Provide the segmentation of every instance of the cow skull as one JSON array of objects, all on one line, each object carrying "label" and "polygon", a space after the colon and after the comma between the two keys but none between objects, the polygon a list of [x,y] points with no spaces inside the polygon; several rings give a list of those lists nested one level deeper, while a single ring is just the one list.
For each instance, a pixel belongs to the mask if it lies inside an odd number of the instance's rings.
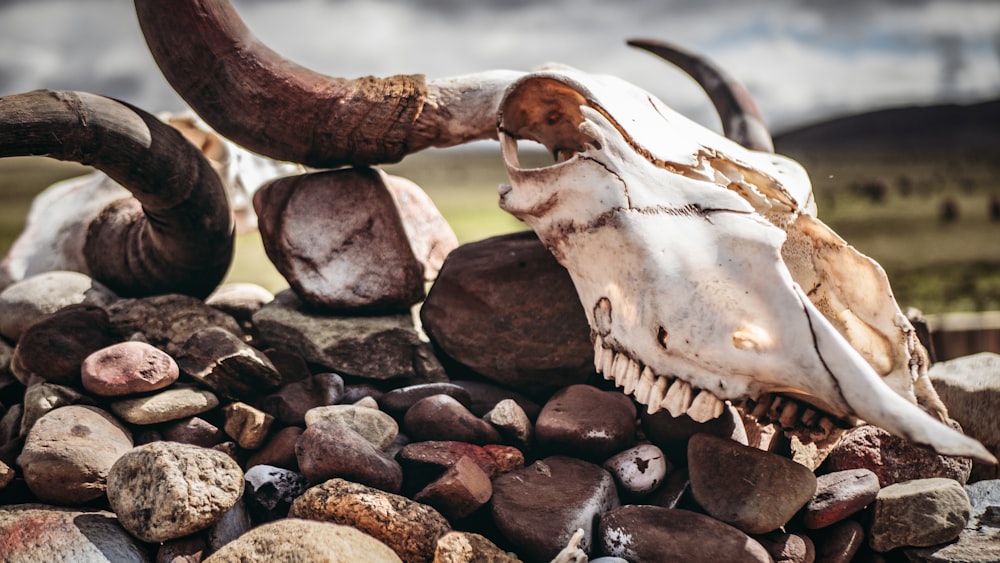
[{"label": "cow skull", "polygon": [[[689,121],[646,92],[613,77],[589,75],[569,68],[547,68],[519,79],[508,89],[498,112],[501,148],[512,184],[500,188],[500,207],[527,222],[570,274],[588,318],[594,342],[596,369],[654,412],[662,408],[677,416],[685,412],[697,421],[719,416],[726,400],[741,403],[767,398],[768,411],[773,403],[784,425],[814,438],[824,438],[834,426],[862,419],[943,453],[993,459],[980,444],[945,425],[891,389],[814,304],[794,279],[782,256],[787,234],[775,224],[811,211],[811,190],[805,172],[793,161],[774,155],[750,151]],[[556,157],[556,164],[538,169],[521,168],[517,152],[519,138],[540,142]],[[797,235],[813,240],[803,228]]]}]

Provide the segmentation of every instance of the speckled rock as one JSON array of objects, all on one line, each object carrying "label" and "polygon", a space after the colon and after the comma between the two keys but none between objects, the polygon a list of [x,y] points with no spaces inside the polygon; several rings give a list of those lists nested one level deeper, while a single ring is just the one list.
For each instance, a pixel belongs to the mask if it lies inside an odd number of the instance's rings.
[{"label": "speckled rock", "polygon": [[105,491],[108,472],[116,461],[133,447],[132,434],[108,413],[96,407],[71,405],[54,409],[39,419],[28,434],[21,456],[21,463],[25,480],[32,492],[42,501],[58,505],[78,505],[101,497]]},{"label": "speckled rock", "polygon": [[[1000,456],[1000,426],[996,419],[996,405],[1000,403],[1000,354],[988,352],[981,353],[934,364],[929,371],[931,382],[948,409],[949,416],[961,425],[965,433],[977,439],[995,455]],[[994,479],[1000,476],[1000,469],[996,466],[985,466],[982,471]]]},{"label": "speckled rock", "polygon": [[111,403],[110,408],[115,415],[132,424],[145,425],[161,423],[197,415],[213,409],[219,404],[218,398],[210,391],[184,385],[176,385],[151,395],[119,400]]},{"label": "speckled rock", "polygon": [[340,479],[332,479],[309,489],[294,501],[289,513],[290,517],[327,521],[353,527],[380,540],[392,549],[404,562],[432,561],[438,538],[451,530],[450,524],[440,513],[428,506],[403,497]]},{"label": "speckled rock", "polygon": [[261,447],[267,437],[274,419],[272,416],[248,404],[237,401],[225,406],[223,410],[225,419],[224,428],[226,434],[233,438],[241,448],[252,450]]},{"label": "speckled rock", "polygon": [[688,442],[688,457],[692,495],[708,514],[749,534],[759,534],[774,530],[787,523],[816,493],[816,476],[805,467],[783,457],[708,434],[696,434]]},{"label": "speckled rock", "polygon": [[220,396],[230,399],[247,399],[265,393],[278,387],[281,383],[281,376],[276,367],[266,355],[242,340],[239,336],[219,327],[208,327],[195,332],[183,344],[177,358],[178,365],[183,372],[201,384],[211,389]]},{"label": "speckled rock", "polygon": [[588,385],[572,385],[558,391],[546,402],[535,423],[536,444],[542,451],[570,455],[594,461],[602,461],[611,455],[635,444],[636,407],[630,398],[617,391],[604,391]]},{"label": "speckled rock", "polygon": [[512,554],[505,552],[485,537],[476,533],[456,531],[446,533],[438,540],[434,556],[433,563],[519,563],[520,559]]},{"label": "speckled rock", "polygon": [[524,467],[525,461],[524,453],[515,447],[511,446],[495,444],[487,444],[482,447],[493,459],[496,465],[496,474],[504,473]]},{"label": "speckled rock", "polygon": [[478,444],[498,443],[502,441],[499,432],[487,422],[477,417],[458,401],[449,395],[434,395],[420,400],[407,410],[403,420],[403,426],[407,435],[415,441],[432,440],[432,439],[460,441]]},{"label": "speckled rock", "polygon": [[302,380],[286,384],[258,402],[261,409],[271,414],[281,423],[291,425],[303,425],[306,412],[313,408],[336,404],[340,401],[344,393],[344,382],[340,375],[332,373],[322,373],[313,375]]},{"label": "speckled rock", "polygon": [[874,504],[870,529],[869,545],[876,551],[884,552],[903,546],[913,546],[922,547],[945,543],[957,538],[969,520],[972,506],[962,485],[952,479],[938,478],[912,480],[887,486],[880,490]]},{"label": "speckled rock", "polygon": [[47,315],[67,306],[77,304],[85,304],[105,307],[117,300],[117,296],[107,287],[86,275],[77,272],[61,271],[50,271],[30,277],[12,284],[0,291],[0,334],[12,341],[16,341],[27,327]]},{"label": "speckled rock", "polygon": [[396,461],[389,458],[364,437],[348,427],[335,422],[319,421],[308,427],[299,438],[295,448],[296,456],[301,473],[312,483],[318,483],[334,477],[339,477],[390,492],[398,492],[402,485],[402,469]]},{"label": "speckled rock", "polygon": [[859,511],[874,501],[880,488],[877,475],[866,469],[855,469],[835,472],[822,475],[817,478],[817,489],[815,497],[807,503],[803,510],[803,523],[806,528],[814,529],[825,527],[842,520]]},{"label": "speckled rock", "polygon": [[287,516],[292,502],[308,488],[308,482],[304,476],[294,471],[277,467],[265,465],[255,465],[246,471],[244,478],[247,484],[244,497],[247,503],[248,508],[258,521],[269,521]]},{"label": "speckled rock", "polygon": [[549,561],[564,548],[577,529],[584,529],[585,533],[579,548],[590,554],[594,542],[592,523],[614,507],[618,506],[619,502],[613,479],[608,472],[596,465],[576,458],[554,456],[537,461],[530,466],[501,475],[493,481],[494,494],[491,503],[492,516],[497,527],[507,540],[518,547],[519,553],[531,560]]},{"label": "speckled rock", "polygon": [[908,548],[904,550],[909,560],[915,563],[994,563],[1000,560],[1000,480],[987,480],[969,484],[965,488],[971,503],[971,514],[968,522],[956,541],[942,545],[924,548]]},{"label": "speckled rock", "polygon": [[334,563],[350,563],[360,561],[376,563],[396,563],[402,561],[388,546],[374,538],[352,527],[326,522],[291,518],[275,521],[256,527],[206,558],[203,563],[239,563],[247,561],[320,561]]},{"label": "speckled rock", "polygon": [[646,505],[627,505],[610,511],[601,518],[598,531],[598,552],[607,555],[621,557],[630,561],[675,561],[689,563],[754,562],[771,563],[771,557],[762,545],[739,530],[707,516],[685,510],[671,509]]},{"label": "speckled rock", "polygon": [[87,356],[78,368],[83,387],[97,396],[112,397],[154,391],[167,387],[175,382],[179,376],[179,369],[174,359],[164,352],[146,343],[134,341],[128,341],[111,345],[98,350]]},{"label": "speckled rock", "polygon": [[128,339],[136,339],[134,335],[140,335],[141,339],[163,350],[175,358],[179,356],[185,342],[195,333],[205,328],[218,327],[237,335],[242,335],[242,329],[235,319],[219,310],[205,304],[202,300],[180,294],[167,294],[148,297],[119,300],[106,308],[112,325],[117,332]]},{"label": "speckled rock", "polygon": [[128,534],[121,526],[113,513],[109,511],[61,508],[39,504],[0,505],[0,561],[26,563],[72,562],[144,563],[153,561],[146,546]]},{"label": "speckled rock", "polygon": [[133,449],[120,457],[108,474],[108,501],[123,526],[136,537],[148,542],[159,542],[181,537],[209,527],[234,505],[243,494],[244,486],[243,472],[232,458],[220,451],[171,442],[154,442]]},{"label": "speckled rock", "polygon": [[845,432],[836,446],[830,453],[823,467],[828,471],[836,471],[863,468],[868,469],[876,474],[882,487],[909,480],[938,477],[953,479],[964,484],[968,479],[971,471],[972,463],[970,459],[940,455],[930,449],[919,446],[875,426],[865,425]]},{"label": "speckled rock", "polygon": [[100,307],[82,304],[65,307],[43,318],[25,329],[18,340],[12,359],[13,371],[22,383],[26,383],[31,376],[37,376],[54,383],[75,386],[80,384],[82,362],[92,353],[118,341],[111,331],[107,313]]},{"label": "speckled rock", "polygon": [[308,410],[304,418],[307,426],[323,420],[343,425],[353,430],[363,436],[377,448],[384,451],[394,442],[399,432],[398,424],[391,416],[379,410],[353,405],[329,405]]}]

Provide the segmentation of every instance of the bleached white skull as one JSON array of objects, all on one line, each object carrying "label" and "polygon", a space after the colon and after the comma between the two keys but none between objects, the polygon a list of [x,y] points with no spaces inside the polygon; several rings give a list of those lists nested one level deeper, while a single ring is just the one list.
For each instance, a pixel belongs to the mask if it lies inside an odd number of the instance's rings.
[{"label": "bleached white skull", "polygon": [[[885,350],[856,350],[838,329],[857,332],[870,313],[887,310],[877,302],[852,317],[839,308],[853,306],[854,292],[817,287],[821,282],[843,279],[826,260],[847,246],[815,219],[810,184],[804,170],[788,158],[748,150],[682,117],[648,93],[613,77],[589,75],[569,68],[550,68],[522,77],[508,89],[498,112],[501,147],[512,185],[501,187],[500,206],[528,223],[571,275],[593,331],[596,368],[654,412],[662,408],[703,421],[721,414],[726,400],[753,408],[758,400],[785,426],[818,438],[826,436],[834,424],[850,424],[862,419],[943,453],[994,460],[980,444],[936,420],[913,402],[912,380],[897,394],[863,356],[898,358],[891,336]],[[540,142],[556,157],[557,163],[540,169],[521,169],[516,151],[519,138]],[[825,303],[822,312],[795,280],[785,259]],[[869,296],[873,301],[892,300],[891,293]],[[786,247],[786,228],[795,243]],[[837,327],[823,315],[833,312]]]}]

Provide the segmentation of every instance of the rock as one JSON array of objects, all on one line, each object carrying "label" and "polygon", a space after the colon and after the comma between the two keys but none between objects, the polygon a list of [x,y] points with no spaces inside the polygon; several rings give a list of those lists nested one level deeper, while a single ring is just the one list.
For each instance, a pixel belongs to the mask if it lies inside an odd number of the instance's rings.
[{"label": "rock", "polygon": [[173,358],[162,351],[146,343],[131,341],[111,345],[100,349],[86,357],[78,368],[83,387],[89,392],[99,396],[112,397],[160,390],[174,383],[179,378],[179,369]]},{"label": "rock", "polygon": [[105,307],[117,300],[117,296],[107,287],[86,275],[77,272],[63,271],[50,271],[27,278],[9,285],[0,292],[0,335],[16,342],[23,331],[41,318],[64,307],[77,304],[93,305],[99,307]]},{"label": "rock", "polygon": [[105,510],[59,508],[40,504],[0,505],[0,561],[33,563],[52,562],[83,562],[146,563],[152,561],[146,546],[128,534],[121,526],[113,513]]},{"label": "rock", "polygon": [[440,382],[411,385],[405,386],[390,390],[383,394],[378,403],[389,413],[395,416],[401,416],[411,407],[420,400],[436,395],[447,395],[454,398],[466,408],[470,405],[471,401],[467,391],[462,387],[449,382]]},{"label": "rock", "polygon": [[273,433],[262,447],[251,455],[246,462],[246,467],[250,468],[258,464],[271,465],[294,470],[299,467],[295,453],[295,446],[303,431],[301,427],[290,426]]},{"label": "rock", "polygon": [[37,420],[49,412],[60,407],[70,405],[94,405],[96,401],[72,388],[60,385],[48,383],[39,383],[28,387],[25,391],[23,404],[24,410],[21,420],[20,431],[20,436],[26,436]]},{"label": "rock", "polygon": [[437,539],[451,530],[448,521],[433,508],[401,496],[389,493],[340,479],[335,478],[309,489],[294,501],[288,516],[292,517],[326,521],[354,527],[386,544],[404,561],[428,561],[432,559],[436,548]]},{"label": "rock", "polygon": [[923,547],[949,542],[959,536],[969,520],[971,512],[970,501],[965,491],[956,480],[942,478],[912,480],[887,486],[880,490],[874,504],[870,529],[869,545],[877,552],[885,552],[903,546]]},{"label": "rock", "polygon": [[248,345],[238,336],[222,328],[210,327],[195,332],[182,346],[177,358],[177,363],[183,372],[221,396],[234,400],[251,398],[277,388],[282,382],[281,376],[276,367],[265,354]]},{"label": "rock", "polygon": [[559,553],[578,529],[585,531],[579,548],[586,552],[591,552],[593,522],[619,504],[613,478],[608,472],[596,465],[576,458],[554,456],[537,461],[530,466],[501,475],[494,479],[491,509],[494,522],[501,533],[511,544],[518,546],[519,553],[530,560],[549,560]]},{"label": "rock", "polygon": [[[688,442],[693,435],[700,433],[709,434],[723,438],[733,439],[744,433],[742,418],[733,416],[733,411],[728,409],[719,417],[702,423],[693,420],[685,414],[675,418],[665,409],[650,415],[646,409],[641,409],[639,414],[642,430],[648,440],[662,450],[670,461],[677,465],[687,465]],[[749,444],[735,440],[740,443]]]},{"label": "rock", "polygon": [[593,374],[593,348],[589,335],[590,329],[569,276],[531,232],[501,236],[460,246],[448,256],[421,309],[422,325],[433,343],[450,358],[492,381],[530,395],[546,395],[564,386],[586,382]]},{"label": "rock", "polygon": [[931,449],[919,446],[875,426],[867,425],[845,431],[836,447],[829,453],[823,468],[829,472],[862,468],[872,470],[877,476],[882,487],[909,480],[938,477],[953,479],[963,484],[968,480],[971,469],[971,459],[939,455]]},{"label": "rock", "polygon": [[252,526],[250,515],[242,498],[241,498],[204,532],[211,550],[217,550],[247,532]]},{"label": "rock", "polygon": [[136,537],[147,542],[159,542],[181,537],[209,527],[236,503],[243,494],[244,486],[243,472],[231,457],[215,450],[171,442],[153,442],[133,449],[119,458],[109,471],[107,493],[109,504],[125,528]]},{"label": "rock", "polygon": [[247,561],[326,561],[333,562],[370,561],[374,563],[391,563],[402,561],[387,545],[352,527],[331,523],[300,519],[284,519],[260,525],[226,545],[206,559],[203,563],[237,563]]},{"label": "rock", "polygon": [[331,373],[320,373],[299,381],[284,385],[280,389],[261,400],[259,406],[265,411],[272,415],[281,423],[292,425],[303,425],[306,412],[313,408],[335,404],[339,402],[344,392],[344,381],[339,375]]},{"label": "rock", "polygon": [[357,167],[285,177],[268,183],[254,194],[254,206],[258,213],[261,238],[268,256],[303,301],[320,310],[363,313],[405,312],[424,297],[423,267],[415,258],[394,201],[385,183],[385,176],[376,169]]},{"label": "rock", "polygon": [[824,563],[851,563],[863,544],[865,533],[862,525],[853,520],[842,520],[828,527],[812,532],[813,541],[816,547],[816,561]]},{"label": "rock", "polygon": [[487,422],[477,417],[453,397],[446,395],[434,395],[417,401],[406,413],[403,420],[404,430],[410,438],[417,441],[436,439],[467,442],[476,444],[499,443],[501,439],[499,432]]},{"label": "rock", "polygon": [[970,518],[956,541],[944,545],[922,548],[906,548],[904,552],[912,563],[983,563],[1000,561],[1000,480],[987,480],[966,485],[965,489],[971,504]]},{"label": "rock", "polygon": [[402,485],[402,469],[398,463],[387,457],[364,437],[348,427],[334,422],[320,421],[308,427],[303,433],[296,444],[295,453],[301,473],[313,484],[337,477],[353,481],[389,492],[398,492]]},{"label": "rock", "polygon": [[598,531],[598,549],[602,554],[619,557],[632,561],[682,561],[688,563],[752,562],[771,563],[771,557],[762,545],[739,530],[707,516],[685,510],[673,509],[644,505],[628,505],[610,511],[600,519]]},{"label": "rock", "polygon": [[104,495],[108,472],[117,459],[133,447],[131,434],[109,414],[95,407],[70,405],[54,409],[39,419],[28,434],[21,456],[21,464],[26,484],[39,500],[58,505],[79,505],[96,499]]},{"label": "rock", "polygon": [[423,350],[410,313],[367,317],[325,315],[308,311],[290,289],[277,294],[274,300],[255,314],[253,320],[262,341],[270,345],[299,355],[308,361],[340,374],[378,380],[416,377],[419,373],[416,366]]},{"label": "rock", "polygon": [[[977,439],[995,455],[1000,456],[1000,426],[996,421],[996,405],[1000,403],[1000,354],[985,352],[944,362],[935,363],[929,370],[931,382],[948,409],[949,416],[961,425],[965,433]],[[999,475],[997,466],[987,468],[993,479]]]},{"label": "rock", "polygon": [[220,310],[234,318],[245,332],[249,333],[253,331],[252,320],[252,315],[264,305],[274,299],[274,294],[262,286],[252,283],[237,283],[229,282],[221,285],[210,295],[205,300],[205,304]]},{"label": "rock", "polygon": [[127,339],[136,340],[135,335],[140,335],[141,339],[166,352],[175,358],[179,356],[185,343],[195,333],[206,328],[218,327],[237,335],[242,335],[242,330],[234,318],[196,298],[177,294],[167,294],[148,297],[119,300],[107,308],[111,324],[116,332]]},{"label": "rock", "polygon": [[465,389],[471,401],[469,407],[472,412],[478,416],[483,416],[502,400],[509,399],[514,401],[520,406],[531,421],[536,419],[541,409],[541,405],[524,395],[510,389],[486,381],[454,380],[450,382]]},{"label": "rock", "polygon": [[427,504],[435,508],[448,518],[460,520],[469,516],[487,503],[492,495],[492,488],[490,478],[475,461],[467,457],[463,457],[436,480],[429,484],[413,496],[413,500]]},{"label": "rock", "polygon": [[810,529],[822,528],[842,520],[859,511],[874,501],[880,488],[877,475],[866,469],[840,471],[819,476],[817,480],[817,488],[815,497],[807,503],[803,510],[803,524]]},{"label": "rock", "polygon": [[766,549],[775,563],[813,563],[816,558],[816,551],[812,540],[807,536],[799,534],[782,532],[773,532],[756,538],[758,542]]},{"label": "rock", "polygon": [[525,459],[524,454],[516,448],[511,446],[492,444],[483,445],[483,449],[492,457],[496,464],[496,474],[506,473],[510,471],[524,467]]},{"label": "rock", "polygon": [[669,465],[663,452],[657,446],[650,444],[641,444],[624,450],[605,460],[602,466],[611,473],[619,487],[620,496],[627,498],[635,498],[642,497],[651,493],[662,483],[668,471]]},{"label": "rock", "polygon": [[543,407],[536,421],[535,428],[537,446],[547,452],[564,454],[601,462],[611,455],[635,444],[635,431],[636,409],[632,400],[621,393],[613,391],[604,391],[588,385],[571,385],[556,392]]},{"label": "rock", "polygon": [[208,448],[220,443],[225,439],[225,432],[213,424],[199,417],[191,417],[170,423],[162,428],[162,439]]},{"label": "rock", "polygon": [[[462,459],[469,459],[476,463],[491,480],[499,473],[496,460],[484,447],[464,442],[450,441],[424,441],[407,444],[401,448],[396,457],[404,471],[407,490],[415,491],[421,489],[453,467]],[[523,455],[521,461],[523,466]]]},{"label": "rock", "polygon": [[0,491],[6,487],[12,482],[13,482],[16,476],[14,469],[7,464],[0,460]]},{"label": "rock", "polygon": [[458,240],[452,228],[441,214],[430,197],[415,183],[405,178],[382,173],[382,176],[397,208],[413,254],[422,265],[424,280],[431,281],[435,279],[447,255],[458,246]]},{"label": "rock", "polygon": [[14,373],[25,385],[31,376],[37,376],[53,383],[78,387],[81,377],[81,363],[92,353],[117,341],[111,332],[107,313],[98,306],[81,304],[67,306],[45,317],[23,330],[13,354],[12,361],[17,367]]},{"label": "rock", "polygon": [[214,409],[219,403],[218,398],[209,391],[188,386],[176,385],[152,395],[120,400],[111,403],[110,408],[115,415],[132,424],[145,425],[171,421],[197,415]]},{"label": "rock", "polygon": [[273,420],[272,416],[245,403],[235,402],[224,407],[225,424],[224,429],[227,435],[233,438],[241,448],[252,450],[261,447],[268,435]]},{"label": "rock", "polygon": [[434,555],[433,563],[520,563],[520,559],[502,550],[485,537],[471,532],[453,531],[447,533],[438,539]]},{"label": "rock", "polygon": [[749,534],[760,534],[774,530],[785,524],[814,496],[817,486],[816,476],[806,468],[788,459],[725,439],[706,434],[696,434],[690,440],[688,446],[688,459],[692,495],[708,514]]},{"label": "rock", "polygon": [[399,432],[398,424],[391,416],[379,410],[351,405],[329,405],[311,409],[305,413],[305,422],[307,426],[314,424],[320,421],[327,421],[345,426],[358,433],[380,450],[385,451],[395,440]]},{"label": "rock", "polygon": [[376,402],[376,406],[380,405],[384,392],[370,383],[359,383],[359,384],[344,385],[344,390],[340,402],[346,404],[354,404],[363,399],[372,399]]},{"label": "rock", "polygon": [[534,430],[531,420],[517,402],[512,399],[504,399],[496,404],[493,409],[487,412],[482,419],[494,426],[500,433],[503,439],[508,442],[524,449],[529,449],[533,443]]},{"label": "rock", "polygon": [[307,478],[299,473],[286,469],[265,465],[255,465],[246,471],[244,478],[247,484],[244,496],[249,510],[257,521],[269,521],[286,517],[292,502],[308,488]]},{"label": "rock", "polygon": [[156,559],[157,563],[201,563],[210,551],[207,541],[199,535],[194,535],[161,543],[156,555]]}]

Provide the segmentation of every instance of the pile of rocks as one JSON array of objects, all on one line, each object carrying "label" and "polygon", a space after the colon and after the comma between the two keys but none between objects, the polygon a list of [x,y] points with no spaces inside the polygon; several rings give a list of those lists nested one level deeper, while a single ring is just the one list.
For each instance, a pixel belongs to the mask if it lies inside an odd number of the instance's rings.
[{"label": "pile of rocks", "polygon": [[[450,254],[416,321],[407,308],[371,310],[356,314],[321,312],[290,290],[274,296],[254,285],[225,286],[205,301],[174,295],[123,300],[80,273],[51,272],[18,282],[0,295],[0,559],[12,561],[235,561],[255,557],[271,560],[403,561],[776,561],[1000,561],[1000,485],[994,469],[930,453],[871,426],[851,430],[835,445],[822,449],[790,440],[730,407],[718,420],[701,424],[661,412],[650,416],[593,372],[588,330],[568,277],[531,235],[513,235],[462,247]],[[980,355],[934,367],[952,416],[995,452],[1000,451],[996,414],[977,420],[1000,391],[1000,358]]]}]

